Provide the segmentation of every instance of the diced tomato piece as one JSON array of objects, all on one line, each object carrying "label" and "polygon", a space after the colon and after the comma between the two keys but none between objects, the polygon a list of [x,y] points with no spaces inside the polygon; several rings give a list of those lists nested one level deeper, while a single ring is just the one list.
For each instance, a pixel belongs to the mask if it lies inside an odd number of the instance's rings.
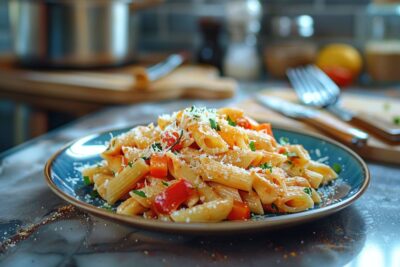
[{"label": "diced tomato piece", "polygon": [[287,152],[286,148],[284,147],[280,147],[278,151],[279,154],[283,154]]},{"label": "diced tomato piece", "polygon": [[246,129],[251,129],[252,127],[252,125],[248,119],[244,117],[240,117],[242,118],[238,118],[236,121],[236,123],[237,125],[242,127]]},{"label": "diced tomato piece", "polygon": [[140,189],[145,187],[145,180],[144,179],[136,183],[135,189]]},{"label": "diced tomato piece", "polygon": [[255,125],[255,130],[260,131],[262,131],[266,133],[271,136],[273,136],[272,128],[270,123],[264,123],[260,124],[256,126]]},{"label": "diced tomato piece", "polygon": [[162,192],[155,197],[153,205],[153,208],[157,213],[168,214],[175,210],[183,203],[194,193],[194,189],[190,183],[183,179],[182,179],[168,187]]},{"label": "diced tomato piece", "polygon": [[176,143],[179,138],[179,133],[175,132],[165,132],[162,138],[162,142],[166,144],[168,148],[173,146],[172,151],[178,151],[182,149],[183,147],[181,143],[176,144]]},{"label": "diced tomato piece", "polygon": [[227,218],[229,219],[227,220],[245,220],[250,218],[250,210],[247,204],[238,201],[234,201],[233,206],[233,207]]},{"label": "diced tomato piece", "polygon": [[168,158],[164,155],[162,156],[157,154],[153,154],[150,159],[150,175],[156,178],[163,178],[167,176],[168,172],[168,168],[167,164],[168,162]]}]

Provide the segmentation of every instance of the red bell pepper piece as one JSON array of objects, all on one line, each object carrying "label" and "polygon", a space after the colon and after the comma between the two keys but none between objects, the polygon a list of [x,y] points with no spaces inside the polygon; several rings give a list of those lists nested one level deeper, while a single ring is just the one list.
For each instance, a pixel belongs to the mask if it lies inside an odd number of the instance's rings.
[{"label": "red bell pepper piece", "polygon": [[175,210],[191,196],[195,192],[192,186],[187,180],[182,179],[168,187],[162,192],[155,197],[153,204],[153,208],[157,213],[168,214]]},{"label": "red bell pepper piece", "polygon": [[156,178],[163,178],[167,176],[168,172],[168,168],[167,164],[168,162],[168,158],[164,155],[162,156],[157,154],[153,154],[150,159],[150,175]]},{"label": "red bell pepper piece", "polygon": [[250,210],[247,204],[238,201],[234,201],[233,206],[233,207],[227,218],[229,219],[227,220],[245,220],[250,218]]}]

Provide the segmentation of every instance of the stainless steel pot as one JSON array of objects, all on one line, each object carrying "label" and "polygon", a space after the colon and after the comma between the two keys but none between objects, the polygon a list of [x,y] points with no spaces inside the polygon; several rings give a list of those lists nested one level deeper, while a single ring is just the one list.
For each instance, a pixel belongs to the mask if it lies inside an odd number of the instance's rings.
[{"label": "stainless steel pot", "polygon": [[106,66],[122,64],[132,60],[135,56],[136,31],[135,27],[136,23],[130,23],[129,13],[131,0],[10,0],[9,5],[13,37],[13,43],[15,55],[20,63],[27,66],[66,67],[80,68]]}]

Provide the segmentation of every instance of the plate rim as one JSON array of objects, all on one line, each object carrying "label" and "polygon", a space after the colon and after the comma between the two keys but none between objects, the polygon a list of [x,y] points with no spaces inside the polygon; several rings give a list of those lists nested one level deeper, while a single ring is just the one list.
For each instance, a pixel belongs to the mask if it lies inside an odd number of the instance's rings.
[{"label": "plate rim", "polygon": [[249,232],[253,232],[263,230],[271,230],[279,228],[284,228],[296,224],[304,223],[313,220],[330,215],[349,206],[364,194],[368,187],[370,182],[370,172],[366,163],[358,154],[348,147],[326,136],[303,129],[298,129],[286,125],[274,124],[273,129],[283,130],[310,136],[330,143],[344,150],[356,159],[362,168],[364,175],[364,180],[360,188],[355,194],[344,200],[322,208],[310,210],[298,213],[289,214],[273,217],[269,217],[268,220],[242,221],[235,221],[211,223],[188,223],[168,222],[146,219],[139,217],[122,215],[102,209],[77,199],[67,194],[56,185],[51,177],[51,168],[56,158],[65,150],[73,144],[82,139],[97,135],[98,136],[114,131],[126,130],[143,124],[136,124],[136,125],[110,129],[86,135],[75,139],[67,143],[57,150],[47,161],[44,168],[44,177],[47,184],[54,193],[64,200],[82,210],[103,218],[147,230],[162,232],[186,234],[220,234]]}]

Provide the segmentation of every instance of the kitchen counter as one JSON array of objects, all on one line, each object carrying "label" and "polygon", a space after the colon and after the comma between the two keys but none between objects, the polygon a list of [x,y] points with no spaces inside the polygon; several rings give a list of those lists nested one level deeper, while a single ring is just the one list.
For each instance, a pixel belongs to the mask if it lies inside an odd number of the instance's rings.
[{"label": "kitchen counter", "polygon": [[212,236],[198,236],[163,234],[136,229],[98,218],[80,211],[69,205],[54,194],[46,185],[43,176],[43,168],[47,159],[64,144],[71,140],[94,132],[148,122],[154,120],[158,114],[167,113],[195,103],[210,106],[222,106],[244,97],[258,86],[241,92],[234,100],[224,101],[193,102],[188,100],[145,104],[109,108],[83,118],[75,122],[8,151],[0,155],[0,202],[2,206],[0,216],[0,235],[1,245],[0,265],[5,266],[196,266],[266,266],[270,265],[289,266],[400,266],[400,167],[372,162],[367,162],[371,172],[371,183],[366,193],[351,206],[331,216],[308,223],[285,229],[248,235]]}]

